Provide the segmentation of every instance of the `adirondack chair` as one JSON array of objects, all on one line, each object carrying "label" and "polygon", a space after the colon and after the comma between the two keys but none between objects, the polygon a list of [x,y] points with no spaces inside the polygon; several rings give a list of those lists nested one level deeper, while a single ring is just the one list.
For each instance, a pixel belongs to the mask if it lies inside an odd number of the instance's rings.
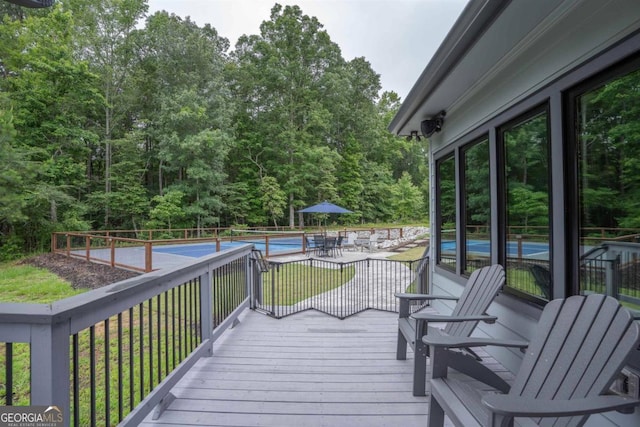
[{"label": "adirondack chair", "polygon": [[[400,302],[398,326],[398,334],[396,360],[406,360],[407,345],[411,345],[414,351],[413,386],[413,396],[425,396],[426,368],[426,359],[429,355],[429,347],[420,339],[425,335],[436,335],[468,337],[480,321],[491,323],[495,322],[496,317],[485,314],[487,309],[504,284],[505,280],[504,268],[500,265],[492,265],[473,271],[468,280],[460,297],[401,293],[395,293]],[[492,372],[479,362],[479,358],[474,354],[478,362],[474,365],[465,362],[458,366],[456,360],[451,360],[451,366],[463,372],[497,388],[503,390],[508,387],[502,378]],[[428,313],[419,312],[411,314],[411,304],[415,302],[426,302],[439,299],[444,300],[458,300],[451,315],[435,315]],[[428,326],[429,322],[441,323],[446,322],[444,329]]]},{"label": "adirondack chair", "polygon": [[[594,294],[587,296],[574,296],[564,300],[556,299],[547,304],[530,343],[473,338],[425,336],[422,340],[431,347],[432,370],[429,427],[443,426],[445,413],[457,426],[508,426],[513,424],[514,417],[518,417],[517,422],[522,425],[565,426],[582,426],[591,414],[616,410],[631,411],[640,401],[626,397],[605,394],[640,341],[640,327],[629,312],[614,299],[603,295]],[[507,394],[488,393],[484,396],[464,382],[447,378],[447,359],[457,348],[484,345],[513,346],[526,346],[527,350],[513,384]]]}]

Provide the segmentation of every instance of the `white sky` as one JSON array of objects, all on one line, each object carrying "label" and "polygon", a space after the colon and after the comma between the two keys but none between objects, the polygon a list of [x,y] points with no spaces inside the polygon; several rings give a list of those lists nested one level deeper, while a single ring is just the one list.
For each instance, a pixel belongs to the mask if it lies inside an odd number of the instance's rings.
[{"label": "white sky", "polygon": [[297,4],[305,15],[316,16],[333,41],[339,45],[346,61],[360,56],[369,61],[373,70],[381,76],[382,91],[395,91],[403,100],[452,26],[466,4],[466,0],[262,0],[149,0],[149,15],[163,9],[182,17],[188,16],[199,25],[211,24],[221,36],[228,38],[233,49],[239,36],[245,34],[259,34],[260,23],[269,19],[271,9],[276,2],[283,5]]}]

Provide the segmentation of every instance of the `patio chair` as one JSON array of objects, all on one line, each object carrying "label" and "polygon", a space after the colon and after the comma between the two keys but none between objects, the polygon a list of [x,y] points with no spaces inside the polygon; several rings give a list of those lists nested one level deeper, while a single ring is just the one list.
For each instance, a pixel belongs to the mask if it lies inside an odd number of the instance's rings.
[{"label": "patio chair", "polygon": [[368,240],[364,239],[360,239],[360,242],[362,249],[367,248],[369,252],[377,248],[379,236],[377,233],[371,233]]},{"label": "patio chair", "polygon": [[335,256],[336,246],[337,242],[337,238],[335,237],[326,237],[324,243],[323,254],[326,256]]},{"label": "patio chair", "polygon": [[[469,337],[479,322],[494,323],[497,318],[486,314],[486,310],[504,285],[505,279],[504,267],[498,264],[478,269],[472,272],[460,297],[419,294],[395,293],[396,297],[400,299],[396,360],[406,360],[407,345],[411,345],[414,351],[413,396],[425,396],[426,368],[426,359],[429,355],[429,347],[421,341],[424,335]],[[451,315],[437,315],[419,312],[410,314],[411,304],[428,302],[434,300],[458,300]],[[478,362],[476,367],[466,364],[456,368],[498,388],[504,388],[506,383],[496,375],[483,367],[478,356],[470,350]],[[444,329],[429,326],[429,322],[446,323]]]},{"label": "patio chair", "polygon": [[354,250],[356,249],[356,245],[357,233],[355,232],[351,232],[347,233],[347,238],[346,242],[342,241],[342,247],[347,250]]},{"label": "patio chair", "polygon": [[320,256],[324,253],[325,247],[325,236],[321,234],[317,234],[313,236],[313,241],[314,251],[316,255]]},{"label": "patio chair", "polygon": [[304,239],[305,239],[305,243],[306,253],[307,257],[311,256],[316,250],[317,249],[314,242],[309,237],[305,236]]},{"label": "patio chair", "polygon": [[343,255],[342,252],[344,237],[345,236],[339,235],[337,238],[335,248],[335,253],[340,255],[341,256]]},{"label": "patio chair", "polygon": [[[426,336],[422,340],[431,347],[432,372],[429,427],[443,426],[445,412],[457,426],[509,426],[516,416],[519,422],[548,426],[582,426],[591,414],[616,410],[630,412],[640,401],[627,397],[606,394],[609,388],[640,341],[640,327],[629,311],[620,305],[618,301],[605,295],[593,294],[586,296],[573,296],[564,300],[556,299],[546,305],[530,343],[494,340],[489,338],[474,338]],[[488,393],[484,395],[464,382],[447,378],[447,359],[457,348],[486,345],[528,347],[511,389],[505,394]],[[532,421],[519,417],[535,417]]]}]

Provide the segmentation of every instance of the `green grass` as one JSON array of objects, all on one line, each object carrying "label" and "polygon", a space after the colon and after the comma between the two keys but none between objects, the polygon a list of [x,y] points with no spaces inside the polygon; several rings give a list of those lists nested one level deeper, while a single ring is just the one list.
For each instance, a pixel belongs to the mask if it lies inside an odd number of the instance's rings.
[{"label": "green grass", "polygon": [[398,261],[413,261],[421,259],[424,253],[425,247],[419,246],[400,253],[399,254],[388,257],[388,259]]},{"label": "green grass", "polygon": [[[263,302],[270,305],[273,301],[275,305],[290,306],[313,296],[339,287],[351,280],[355,274],[355,267],[345,267],[338,269],[321,268],[297,264],[286,264],[278,267],[275,274],[276,285],[272,288],[272,275],[271,271],[267,272],[263,274]],[[299,280],[311,278],[311,282],[302,287]]]},{"label": "green grass", "polygon": [[[15,262],[0,263],[0,302],[21,303],[49,303],[84,292],[82,290],[74,289],[69,283],[45,269],[26,265],[19,265]],[[29,345],[25,343],[13,343],[13,352],[14,388],[16,392],[13,397],[15,405],[29,405],[29,391],[30,354]],[[0,383],[5,385],[5,343],[0,343]],[[5,403],[5,388],[0,386],[0,402]]]},{"label": "green grass", "polygon": [[[425,247],[419,246],[389,257],[387,258],[390,260],[410,263],[412,269],[415,270],[420,263],[416,261],[421,259],[425,251]],[[411,293],[416,293],[417,291],[415,283],[413,281],[407,288],[404,292]]]},{"label": "green grass", "polygon": [[[124,401],[128,406],[129,396],[129,384],[128,380],[129,364],[129,346],[134,348],[134,405],[140,401],[139,370],[142,362],[145,367],[144,396],[151,390],[151,375],[154,379],[152,383],[157,384],[158,363],[162,364],[163,378],[169,369],[164,363],[164,346],[167,339],[173,344],[176,340],[171,330],[167,331],[168,339],[165,333],[164,325],[161,326],[161,336],[157,335],[156,315],[159,309],[162,319],[167,311],[170,319],[175,317],[178,322],[185,322],[185,306],[182,304],[182,315],[178,318],[177,313],[179,302],[173,304],[170,298],[167,307],[163,297],[158,304],[158,299],[154,297],[151,308],[154,325],[154,348],[162,348],[161,361],[155,360],[152,373],[150,369],[148,346],[149,301],[144,304],[143,316],[141,319],[138,306],[134,309],[133,326],[133,342],[128,341],[129,332],[128,311],[123,312],[123,335]],[[84,291],[74,289],[70,284],[44,269],[25,265],[19,265],[15,263],[0,263],[0,298],[1,302],[48,303],[75,295]],[[99,322],[95,327],[96,387],[96,404],[98,425],[105,424],[105,386],[107,377],[110,384],[110,400],[111,425],[117,424],[117,316],[112,316],[110,320],[108,331],[110,368],[108,377],[105,373],[105,322]],[[25,343],[13,343],[13,405],[30,405],[30,345]],[[89,359],[90,355],[89,342],[89,329],[79,332],[79,372],[81,412],[80,425],[89,424]],[[6,384],[5,372],[6,360],[5,343],[0,343],[0,384]],[[145,332],[143,355],[140,359],[140,332],[139,327],[142,322]],[[5,388],[0,386],[0,405],[6,403]],[[170,361],[177,350],[175,345],[170,345],[168,348]],[[185,335],[183,336],[182,359],[188,352]],[[194,304],[198,303],[199,295],[196,291]],[[130,411],[125,407],[124,415]],[[188,328],[193,331],[194,323]],[[158,357],[154,349],[154,359]]]},{"label": "green grass", "polygon": [[27,265],[19,265],[14,262],[10,263],[0,263],[0,302],[37,303],[49,303],[75,295],[83,292],[83,290],[75,289],[67,282],[45,269],[35,267]]}]

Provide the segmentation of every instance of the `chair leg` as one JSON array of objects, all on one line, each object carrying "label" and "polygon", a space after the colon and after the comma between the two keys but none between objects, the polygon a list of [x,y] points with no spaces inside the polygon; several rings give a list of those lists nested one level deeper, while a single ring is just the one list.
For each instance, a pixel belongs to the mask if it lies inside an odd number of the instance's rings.
[{"label": "chair leg", "polygon": [[416,342],[414,353],[414,365],[413,388],[413,396],[426,396],[426,362],[428,347],[422,343]]},{"label": "chair leg", "polygon": [[396,355],[396,359],[399,360],[406,360],[407,346],[407,341],[402,333],[399,328],[398,330],[397,347]]},{"label": "chair leg", "polygon": [[429,399],[429,407],[428,422],[427,427],[442,427],[444,424],[444,411],[432,393],[431,392]]}]

